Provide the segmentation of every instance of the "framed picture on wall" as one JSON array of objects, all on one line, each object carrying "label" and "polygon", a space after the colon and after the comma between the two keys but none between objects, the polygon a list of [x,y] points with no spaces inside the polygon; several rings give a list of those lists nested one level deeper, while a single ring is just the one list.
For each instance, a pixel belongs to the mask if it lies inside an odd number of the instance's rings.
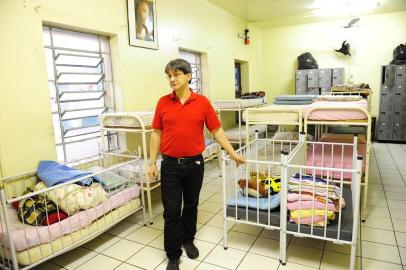
[{"label": "framed picture on wall", "polygon": [[158,50],[157,21],[156,0],[127,0],[128,23],[129,39],[129,45],[134,46]]}]

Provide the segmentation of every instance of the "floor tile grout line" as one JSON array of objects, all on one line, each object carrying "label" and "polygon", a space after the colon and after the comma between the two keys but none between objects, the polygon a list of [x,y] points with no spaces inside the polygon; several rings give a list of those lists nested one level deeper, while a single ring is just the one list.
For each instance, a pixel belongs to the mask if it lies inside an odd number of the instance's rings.
[{"label": "floor tile grout line", "polygon": [[397,164],[393,157],[393,155],[389,148],[388,149],[387,144],[385,144],[385,145],[388,150],[394,164],[397,170],[405,185],[406,185],[405,179],[403,177],[402,173],[401,173]]},{"label": "floor tile grout line", "polygon": [[321,256],[319,265],[319,269],[321,269],[323,258],[324,255],[326,251],[325,249],[326,245],[326,240],[324,240],[324,243],[322,251],[322,256]]},{"label": "floor tile grout line", "polygon": [[[397,247],[399,257],[401,265],[402,265],[402,269],[404,269],[401,255],[400,250],[397,239],[394,226],[393,223],[392,217],[388,202],[388,199],[387,199],[385,187],[383,187],[383,190],[385,197],[386,202],[388,206],[389,218],[390,216],[394,236]],[[379,167],[379,163],[378,166],[378,170],[380,178],[382,179],[381,169]],[[374,157],[376,162],[378,162],[378,161],[375,154],[374,153],[373,157]],[[385,145],[385,149],[390,152],[386,144],[383,145]],[[373,143],[373,152],[375,153],[374,145]],[[394,161],[392,155],[391,154],[391,158],[394,163]],[[362,242],[362,239],[361,240]]]},{"label": "floor tile grout line", "polygon": [[253,246],[258,239],[261,234],[265,229],[266,228],[262,228],[261,232],[257,235],[255,240],[254,240],[249,249],[248,249],[243,257],[235,269],[239,269],[238,268],[241,264],[242,262],[245,258],[249,252],[249,251]]}]

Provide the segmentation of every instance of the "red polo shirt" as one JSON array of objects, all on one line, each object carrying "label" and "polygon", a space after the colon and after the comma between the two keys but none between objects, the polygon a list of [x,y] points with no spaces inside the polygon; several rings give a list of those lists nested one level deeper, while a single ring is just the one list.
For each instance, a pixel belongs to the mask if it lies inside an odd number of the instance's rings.
[{"label": "red polo shirt", "polygon": [[154,129],[158,129],[162,131],[162,136],[160,148],[161,153],[173,157],[191,157],[201,154],[205,148],[205,144],[203,132],[204,124],[211,132],[221,126],[220,122],[209,100],[205,97],[191,92],[190,96],[183,105],[178,100],[174,91],[171,94],[161,97],[157,105],[152,126]]}]

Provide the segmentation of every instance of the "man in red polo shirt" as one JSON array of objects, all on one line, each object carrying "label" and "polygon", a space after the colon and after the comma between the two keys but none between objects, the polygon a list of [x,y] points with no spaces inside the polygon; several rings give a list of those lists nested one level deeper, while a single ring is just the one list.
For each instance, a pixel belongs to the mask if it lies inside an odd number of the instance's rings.
[{"label": "man in red polo shirt", "polygon": [[194,259],[199,256],[199,252],[193,242],[196,231],[197,209],[204,171],[204,162],[201,154],[205,148],[205,144],[203,132],[204,126],[212,133],[216,141],[230,154],[231,158],[239,164],[245,163],[245,159],[234,151],[224,132],[212,106],[206,97],[193,93],[189,87],[192,75],[191,65],[183,59],[176,59],[169,62],[165,68],[172,90],[171,94],[161,97],[157,105],[152,126],[154,130],[151,135],[150,152],[151,159],[147,174],[151,179],[157,176],[156,160],[159,150],[162,154],[163,158],[161,165],[161,192],[164,209],[164,245],[168,260],[167,270],[179,270],[179,259],[182,253],[181,247],[183,246],[189,258]]}]

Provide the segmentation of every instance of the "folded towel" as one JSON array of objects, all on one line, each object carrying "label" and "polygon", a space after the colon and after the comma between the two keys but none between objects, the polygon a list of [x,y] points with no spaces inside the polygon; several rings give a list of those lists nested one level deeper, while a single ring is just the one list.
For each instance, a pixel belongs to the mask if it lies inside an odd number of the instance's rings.
[{"label": "folded towel", "polygon": [[335,213],[334,211],[316,210],[291,210],[290,213],[290,217],[296,219],[300,218],[311,217],[312,215],[315,216],[320,216],[324,217],[326,214],[328,220],[334,220],[335,218]]},{"label": "folded towel", "polygon": [[[49,187],[83,177],[87,176],[92,174],[91,173],[75,169],[59,163],[53,161],[45,160],[41,160],[38,165],[37,174],[40,180],[41,180]],[[104,186],[103,182],[100,178],[96,176],[92,176],[81,181],[81,184],[88,186],[95,182],[99,182]]]},{"label": "folded towel", "polygon": [[[248,204],[248,208],[257,209],[257,198],[253,197],[245,197],[241,191],[237,193],[237,197],[230,198],[227,202],[227,205],[231,206],[246,207]],[[276,194],[271,196],[267,198],[259,198],[258,201],[258,209],[263,210],[274,209],[280,206],[280,193]]]}]

